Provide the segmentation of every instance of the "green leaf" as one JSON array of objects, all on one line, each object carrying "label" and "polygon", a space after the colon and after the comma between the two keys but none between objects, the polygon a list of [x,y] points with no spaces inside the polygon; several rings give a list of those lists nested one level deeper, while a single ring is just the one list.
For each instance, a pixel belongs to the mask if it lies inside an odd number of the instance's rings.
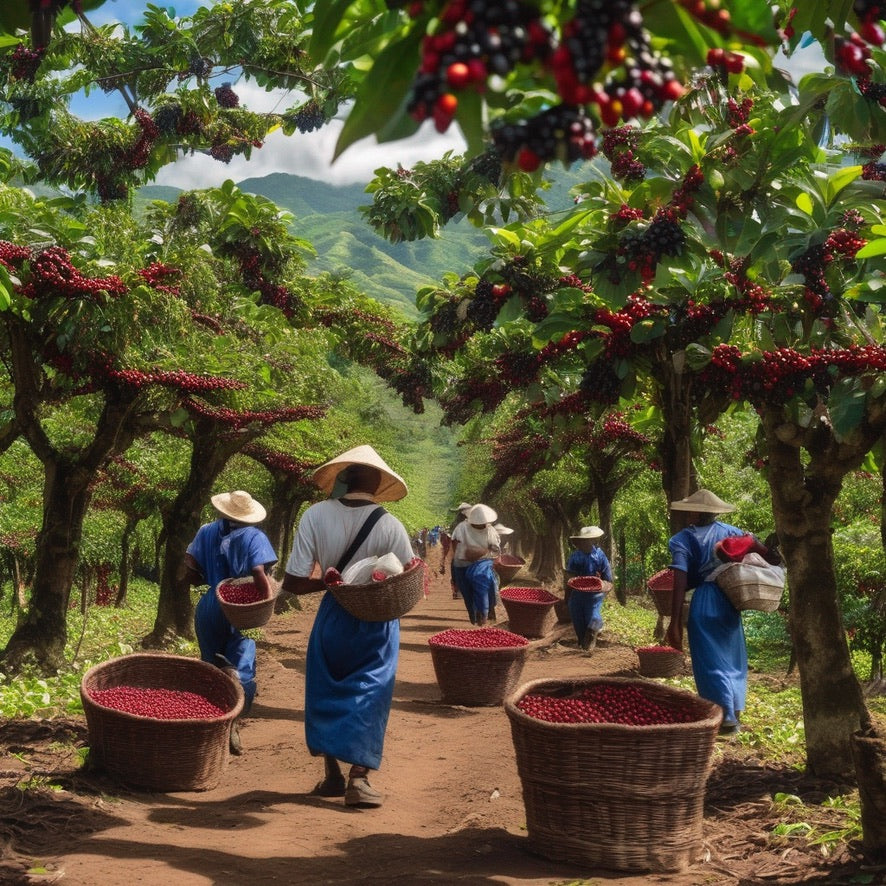
[{"label": "green leaf", "polygon": [[631,329],[630,334],[630,339],[635,343],[641,344],[646,343],[656,338],[660,338],[665,333],[665,322],[660,318],[648,318],[635,323]]},{"label": "green leaf", "polygon": [[335,41],[335,35],[347,9],[351,4],[353,0],[325,0],[325,2],[315,3],[313,7],[313,14],[314,18],[311,38],[309,46],[309,54],[316,59],[322,59]]},{"label": "green leaf", "polygon": [[0,311],[7,311],[12,303],[13,285],[6,267],[0,264]]},{"label": "green leaf", "polygon": [[533,348],[539,349],[549,342],[560,338],[567,333],[575,330],[575,319],[570,317],[561,315],[551,315],[540,322],[534,329],[532,339]]},{"label": "green leaf", "polygon": [[843,189],[854,181],[861,175],[862,169],[862,165],[853,165],[855,166],[844,167],[829,177],[827,181],[827,190],[826,197],[828,204],[833,203],[837,196]]},{"label": "green leaf", "polygon": [[835,434],[838,439],[844,438],[860,424],[865,412],[866,393],[861,389],[857,379],[842,379],[832,387],[828,403],[830,415]]},{"label": "green leaf", "polygon": [[814,210],[813,201],[807,192],[802,192],[797,195],[795,202],[798,208],[799,208],[808,215],[812,217]]},{"label": "green leaf", "polygon": [[380,53],[358,89],[355,103],[347,117],[335,147],[333,162],[352,144],[389,125],[390,118],[396,113],[410,88],[419,56],[418,49],[422,35],[417,28],[409,32],[404,38],[391,43]]},{"label": "green leaf", "polygon": [[886,254],[886,237],[869,242],[856,253],[856,258],[861,259],[874,257]]}]

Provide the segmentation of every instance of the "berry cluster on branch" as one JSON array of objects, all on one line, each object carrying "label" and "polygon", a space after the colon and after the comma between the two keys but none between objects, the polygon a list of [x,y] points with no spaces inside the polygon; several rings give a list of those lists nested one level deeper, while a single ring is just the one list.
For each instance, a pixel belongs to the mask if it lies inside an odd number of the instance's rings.
[{"label": "berry cluster on branch", "polygon": [[[22,285],[20,291],[26,296],[33,299],[55,297],[96,299],[102,296],[118,297],[129,291],[120,277],[113,275],[105,277],[86,277],[71,263],[69,253],[61,247],[51,246],[30,255],[30,276],[27,282]],[[15,258],[11,259],[18,266],[25,257],[21,252],[21,247],[15,247],[14,252]],[[7,255],[14,254],[7,249]]]},{"label": "berry cluster on branch", "polygon": [[[216,422],[234,430],[240,430],[251,425],[260,425],[265,426],[283,422],[321,419],[326,413],[326,408],[321,406],[281,407],[263,410],[236,410],[224,407],[215,408],[196,400],[188,399],[182,405],[193,414]],[[238,384],[239,388],[247,385]]]},{"label": "berry cluster on branch", "polygon": [[245,382],[208,375],[200,375],[180,370],[156,370],[118,369],[108,366],[103,369],[103,375],[108,379],[136,389],[141,389],[153,385],[158,385],[189,394],[207,393],[211,391],[230,390],[240,390],[249,387]]}]

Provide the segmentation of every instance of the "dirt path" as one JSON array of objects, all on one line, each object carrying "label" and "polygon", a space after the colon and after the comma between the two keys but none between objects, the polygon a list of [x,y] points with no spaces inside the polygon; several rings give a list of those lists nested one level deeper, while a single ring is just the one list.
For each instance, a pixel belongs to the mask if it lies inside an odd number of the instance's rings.
[{"label": "dirt path", "polygon": [[[387,798],[379,810],[356,810],[309,794],[322,772],[322,763],[308,754],[303,737],[304,655],[317,598],[306,598],[306,609],[274,616],[261,641],[258,668],[259,696],[242,729],[244,755],[231,760],[218,788],[202,793],[160,794],[129,792],[98,775],[69,770],[70,790],[41,801],[41,808],[22,808],[20,816],[44,821],[33,834],[19,834],[0,882],[31,883],[61,882],[73,886],[126,886],[174,883],[178,886],[238,886],[244,884],[448,883],[528,886],[612,881],[622,886],[823,882],[860,872],[856,858],[823,859],[815,852],[768,845],[764,829],[772,824],[771,790],[802,793],[822,786],[806,785],[794,770],[773,768],[718,744],[717,768],[710,781],[705,820],[706,859],[685,875],[628,875],[553,863],[526,852],[525,814],[507,717],[501,708],[457,708],[441,704],[426,639],[441,629],[468,625],[462,601],[452,600],[447,579],[434,574],[429,597],[402,620],[401,656],[383,766],[371,781]],[[607,636],[590,656],[576,648],[570,628],[562,626],[530,653],[521,679],[635,673],[636,653]],[[43,873],[15,876],[22,865],[43,865]],[[436,565],[439,549],[431,549],[430,561]],[[57,772],[72,763],[56,761]],[[0,733],[10,751],[9,733]],[[42,753],[53,755],[45,741]]]}]

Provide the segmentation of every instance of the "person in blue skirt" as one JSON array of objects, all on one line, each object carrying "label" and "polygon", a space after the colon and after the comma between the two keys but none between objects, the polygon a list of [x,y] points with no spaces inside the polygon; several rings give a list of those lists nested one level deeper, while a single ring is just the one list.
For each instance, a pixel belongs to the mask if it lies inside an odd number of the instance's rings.
[{"label": "person in blue skirt", "polygon": [[[371,785],[367,776],[381,764],[385,734],[392,701],[399,652],[400,620],[368,622],[351,615],[328,590],[321,600],[309,639],[306,657],[305,738],[311,755],[324,757],[325,777],[314,787],[314,794],[325,797],[344,797],[345,805],[355,807],[380,807],[383,795]],[[341,572],[351,563],[388,554],[396,555],[404,567],[414,558],[410,538],[401,522],[377,503],[398,500],[408,494],[405,482],[393,472],[370,445],[357,446],[321,466],[313,474],[314,482],[332,497],[308,507],[299,521],[284,576],[283,590],[298,594],[326,589],[322,580],[311,576],[334,568]],[[346,781],[339,760],[351,764]]]},{"label": "person in blue skirt", "polygon": [[740,730],[739,721],[746,702],[748,662],[741,616],[715,582],[707,578],[720,563],[715,551],[716,543],[725,538],[744,535],[742,530],[719,520],[718,516],[736,509],[708,490],[701,489],[689,496],[671,503],[671,509],[685,514],[687,526],[668,540],[674,577],[671,618],[664,641],[675,649],[682,650],[683,626],[683,604],[688,590],[692,591],[686,625],[694,680],[699,695],[724,709],[720,735],[734,735]]},{"label": "person in blue skirt", "polygon": [[[603,581],[611,583],[612,579],[611,565],[605,553],[595,542],[605,534],[599,526],[587,526],[581,528],[578,534],[569,537],[574,546],[568,558],[565,573],[565,580],[580,577],[598,577]],[[590,651],[594,649],[599,634],[603,627],[602,609],[606,591],[596,592],[576,591],[569,588],[567,603],[577,639],[583,650]]]},{"label": "person in blue skirt", "polygon": [[[216,665],[242,684],[245,700],[242,717],[248,713],[256,692],[256,643],[228,621],[216,596],[216,586],[225,579],[251,577],[265,597],[271,594],[269,571],[278,558],[267,536],[256,525],[265,519],[266,509],[245,490],[213,495],[211,501],[219,518],[202,526],[187,549],[184,562],[187,579],[191,585],[208,584],[208,590],[201,595],[195,610],[195,630],[202,660]],[[232,726],[230,743],[232,754],[241,753],[239,726],[236,722]]]},{"label": "person in blue skirt", "polygon": [[486,625],[490,618],[494,619],[498,581],[494,566],[494,562],[501,552],[501,540],[494,526],[498,514],[490,507],[479,503],[474,505],[467,511],[466,518],[455,527],[452,534],[453,557],[452,564],[452,579],[464,600],[470,622],[482,627]]}]

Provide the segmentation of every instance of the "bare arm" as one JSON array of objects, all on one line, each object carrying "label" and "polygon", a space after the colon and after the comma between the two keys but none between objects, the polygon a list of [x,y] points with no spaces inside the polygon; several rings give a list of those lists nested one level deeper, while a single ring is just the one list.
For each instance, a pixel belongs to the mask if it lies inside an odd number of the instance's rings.
[{"label": "bare arm", "polygon": [[674,580],[671,609],[671,619],[665,637],[665,644],[682,651],[683,626],[682,622],[683,606],[687,589],[687,574],[684,570],[673,569]]},{"label": "bare arm", "polygon": [[285,572],[282,584],[282,590],[296,595],[300,595],[325,590],[325,585],[322,579],[296,576]]},{"label": "bare arm", "polygon": [[190,553],[186,553],[184,563],[184,577],[190,585],[198,586],[206,583],[199,565],[194,557]]}]

